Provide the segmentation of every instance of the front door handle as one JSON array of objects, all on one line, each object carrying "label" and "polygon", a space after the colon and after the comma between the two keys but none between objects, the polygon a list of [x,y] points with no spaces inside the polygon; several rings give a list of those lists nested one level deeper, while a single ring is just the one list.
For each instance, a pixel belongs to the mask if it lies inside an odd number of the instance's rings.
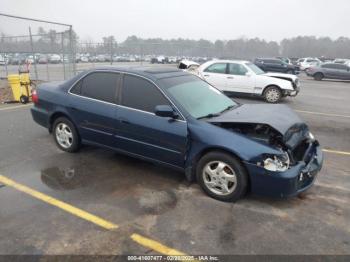
[{"label": "front door handle", "polygon": [[227,79],[234,79],[234,77],[230,76],[228,76]]},{"label": "front door handle", "polygon": [[130,123],[127,119],[121,118],[119,119],[118,119],[121,123],[126,124],[130,124]]},{"label": "front door handle", "polygon": [[209,77],[211,75],[204,75],[204,77]]}]

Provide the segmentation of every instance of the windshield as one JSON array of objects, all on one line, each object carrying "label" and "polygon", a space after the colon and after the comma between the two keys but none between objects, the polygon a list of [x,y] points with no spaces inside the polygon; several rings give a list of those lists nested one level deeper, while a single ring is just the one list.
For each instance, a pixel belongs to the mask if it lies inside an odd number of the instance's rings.
[{"label": "windshield", "polygon": [[184,76],[168,78],[161,80],[166,92],[175,100],[192,116],[196,118],[200,118],[212,115],[216,115],[230,108],[237,106],[237,104],[229,98],[213,87],[204,81],[197,77],[192,75],[187,75],[189,76]]},{"label": "windshield", "polygon": [[254,64],[252,63],[246,63],[246,66],[251,69],[254,73],[258,75],[264,74],[266,73]]}]

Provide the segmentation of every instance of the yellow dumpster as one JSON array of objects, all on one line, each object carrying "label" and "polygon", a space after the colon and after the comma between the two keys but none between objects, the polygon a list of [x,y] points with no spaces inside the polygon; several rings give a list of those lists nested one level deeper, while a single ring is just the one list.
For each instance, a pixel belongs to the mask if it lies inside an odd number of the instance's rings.
[{"label": "yellow dumpster", "polygon": [[18,76],[20,76],[20,81],[21,85],[25,85],[29,86],[30,84],[30,77],[29,73],[22,73]]},{"label": "yellow dumpster", "polygon": [[30,93],[30,83],[29,74],[20,74],[22,75],[16,74],[12,74],[8,75],[8,81],[12,90],[14,101],[18,101],[25,104],[29,101]]}]

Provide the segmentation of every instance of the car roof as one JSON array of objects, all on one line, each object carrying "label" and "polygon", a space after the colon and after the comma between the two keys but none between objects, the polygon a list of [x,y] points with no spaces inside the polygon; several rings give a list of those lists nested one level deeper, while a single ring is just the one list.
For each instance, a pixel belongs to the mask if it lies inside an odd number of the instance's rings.
[{"label": "car roof", "polygon": [[227,63],[234,62],[238,63],[236,62],[241,63],[250,63],[250,61],[246,60],[229,60],[225,59],[227,60],[223,60],[217,59],[219,60],[211,60],[207,62],[206,61],[206,65],[208,63]]},{"label": "car roof", "polygon": [[88,70],[91,72],[102,71],[112,71],[125,73],[129,73],[138,75],[151,79],[155,81],[164,78],[182,76],[188,75],[190,74],[174,67],[169,66],[165,67],[151,66],[106,66],[104,67],[99,67]]}]

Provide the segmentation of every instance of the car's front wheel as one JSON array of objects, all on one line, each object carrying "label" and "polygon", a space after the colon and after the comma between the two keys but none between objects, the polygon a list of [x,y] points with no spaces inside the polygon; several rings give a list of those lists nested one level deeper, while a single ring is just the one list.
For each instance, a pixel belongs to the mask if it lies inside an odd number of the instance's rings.
[{"label": "car's front wheel", "polygon": [[76,129],[73,123],[68,119],[64,117],[59,117],[54,121],[53,128],[53,135],[56,143],[61,150],[69,152],[77,152],[80,146],[80,140]]},{"label": "car's front wheel", "polygon": [[197,181],[204,191],[210,196],[218,200],[230,202],[236,201],[244,195],[248,186],[248,179],[246,171],[239,160],[228,154],[221,152],[210,152],[202,157],[198,163],[196,170]]},{"label": "car's front wheel", "polygon": [[271,87],[267,87],[264,92],[264,96],[265,100],[269,103],[275,103],[279,102],[282,97],[282,93],[280,89],[276,86],[269,86]]}]

